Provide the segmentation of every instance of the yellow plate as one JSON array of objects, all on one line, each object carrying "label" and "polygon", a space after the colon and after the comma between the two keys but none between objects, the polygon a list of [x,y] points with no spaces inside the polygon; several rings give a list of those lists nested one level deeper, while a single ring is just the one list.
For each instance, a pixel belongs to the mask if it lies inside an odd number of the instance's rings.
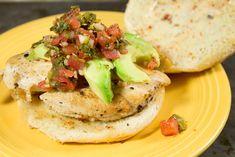
[{"label": "yellow plate", "polygon": [[[67,156],[71,157],[76,156],[80,156],[84,157],[89,156],[95,157],[112,156],[164,156],[195,156],[201,153],[214,141],[221,131],[225,124],[229,114],[231,102],[231,95],[229,83],[226,74],[221,65],[217,65],[211,69],[200,73],[169,75],[173,82],[166,90],[166,95],[164,104],[159,114],[152,124],[143,131],[134,137],[122,143],[104,144],[59,144],[37,130],[29,128],[21,116],[16,104],[10,97],[10,93],[1,82],[0,87],[0,155],[7,156],[17,156],[21,157],[32,156],[45,157],[49,156],[62,157]],[[26,50],[35,42],[49,33],[49,29],[55,16],[44,18],[24,24],[9,31],[0,36],[0,69],[3,69],[6,61],[9,57],[15,54],[20,53]],[[183,117],[188,123],[188,129],[179,135],[172,137],[165,137],[160,133],[159,124],[160,121],[166,119],[175,113]],[[95,12],[104,23],[109,25],[115,23],[119,23],[123,28],[123,14],[115,12]]]}]

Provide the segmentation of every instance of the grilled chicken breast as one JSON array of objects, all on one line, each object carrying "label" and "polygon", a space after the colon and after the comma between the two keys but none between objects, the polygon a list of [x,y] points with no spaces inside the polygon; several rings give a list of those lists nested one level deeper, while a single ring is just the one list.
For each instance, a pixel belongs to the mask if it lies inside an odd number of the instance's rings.
[{"label": "grilled chicken breast", "polygon": [[19,54],[12,57],[7,61],[3,76],[3,80],[6,85],[9,89],[13,90],[14,92],[13,94],[17,97],[23,97],[27,99],[25,100],[31,101],[31,93],[33,89],[32,88],[33,86],[38,84],[38,83],[46,78],[48,73],[52,66],[51,63],[43,60],[39,60],[29,61],[24,57],[24,54]]},{"label": "grilled chicken breast", "polygon": [[147,72],[151,79],[151,83],[141,84],[137,84],[133,83],[129,84],[123,83],[119,83],[115,85],[113,90],[115,95],[113,100],[111,104],[105,104],[92,92],[90,88],[84,88],[77,91],[64,93],[62,92],[48,92],[41,95],[40,98],[45,103],[51,107],[51,109],[55,111],[60,114],[67,116],[76,118],[84,120],[93,121],[97,120],[102,121],[113,121],[125,117],[132,115],[140,111],[150,102],[155,100],[155,94],[158,89],[169,84],[170,84],[170,79],[164,74],[158,71],[151,72],[149,71]]},{"label": "grilled chicken breast", "polygon": [[[156,91],[160,88],[170,84],[170,79],[164,74],[159,71],[144,71],[149,75],[151,79],[150,83],[141,84],[135,83],[125,83],[120,81],[116,84],[113,84],[114,98],[111,104],[106,104],[95,95],[89,87],[80,89],[76,91],[70,92],[61,92],[57,91],[51,92],[47,92],[40,95],[40,99],[46,104],[49,105],[51,109],[62,115],[89,121],[112,121],[132,115],[142,110],[149,102],[154,101]],[[4,71],[3,80],[8,88],[14,91],[13,93],[14,97],[18,98],[22,98],[30,102],[31,100],[31,95],[34,90],[34,86],[46,78],[48,73],[51,68],[51,63],[43,60],[33,61],[27,61],[23,53],[18,55],[14,56],[7,61],[6,67]]]}]

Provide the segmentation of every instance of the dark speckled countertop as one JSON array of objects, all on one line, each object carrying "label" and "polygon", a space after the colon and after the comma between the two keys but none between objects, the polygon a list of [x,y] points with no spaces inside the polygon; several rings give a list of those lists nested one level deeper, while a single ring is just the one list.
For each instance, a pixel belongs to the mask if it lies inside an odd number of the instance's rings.
[{"label": "dark speckled countertop", "polygon": [[[20,2],[16,2],[12,3],[8,2],[6,3],[0,2],[0,33],[1,33],[20,24],[39,18],[47,16],[64,12],[72,5],[78,4],[84,10],[105,10],[120,11],[124,11],[126,6],[126,1],[122,0],[110,0],[111,2],[106,1],[98,2],[79,1],[77,2],[23,2],[25,3]],[[228,76],[230,82],[232,93],[232,105],[230,115],[225,127],[220,135],[216,140],[201,156],[204,157],[235,157],[235,105],[235,73],[235,56],[231,57],[222,64]]]}]

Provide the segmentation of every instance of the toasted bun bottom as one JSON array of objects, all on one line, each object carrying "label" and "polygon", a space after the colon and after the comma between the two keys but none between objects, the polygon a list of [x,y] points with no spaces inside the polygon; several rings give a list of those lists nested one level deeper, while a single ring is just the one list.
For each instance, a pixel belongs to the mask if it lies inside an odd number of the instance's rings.
[{"label": "toasted bun bottom", "polygon": [[89,143],[100,143],[120,141],[124,140],[133,136],[139,132],[152,122],[159,110],[162,103],[165,92],[164,87],[161,87],[157,92],[153,101],[149,102],[148,106],[144,108],[141,112],[135,114],[135,115],[111,122],[86,122],[82,121],[72,118],[62,116],[50,110],[48,106],[43,103],[42,101],[36,100],[32,103],[28,103],[22,100],[18,100],[19,107],[25,112],[27,121],[31,127],[36,128],[50,137],[62,143],[66,142]]}]

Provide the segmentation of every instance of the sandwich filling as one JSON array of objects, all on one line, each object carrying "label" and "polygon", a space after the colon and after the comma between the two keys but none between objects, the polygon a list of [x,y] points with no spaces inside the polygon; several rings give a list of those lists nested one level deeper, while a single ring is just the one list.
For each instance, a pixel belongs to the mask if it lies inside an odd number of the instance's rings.
[{"label": "sandwich filling", "polygon": [[169,78],[164,74],[157,70],[160,63],[159,55],[152,45],[137,36],[133,34],[123,32],[120,28],[118,24],[107,26],[99,21],[94,14],[89,12],[81,13],[79,7],[71,7],[70,11],[55,20],[50,30],[54,31],[55,35],[44,36],[43,39],[33,44],[31,49],[26,53],[15,56],[8,60],[4,74],[3,79],[8,88],[12,89],[16,99],[23,99],[31,103],[33,94],[37,94],[41,100],[53,110],[61,115],[87,121],[113,121],[133,115],[139,112],[151,102],[155,102],[156,92],[161,88],[170,84]]}]

